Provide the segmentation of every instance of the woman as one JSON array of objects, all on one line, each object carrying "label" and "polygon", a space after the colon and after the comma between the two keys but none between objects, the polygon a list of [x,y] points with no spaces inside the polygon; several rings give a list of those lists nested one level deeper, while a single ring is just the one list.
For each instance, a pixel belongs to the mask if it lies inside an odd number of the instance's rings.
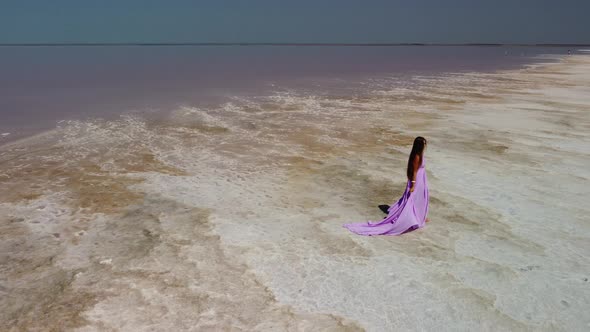
[{"label": "woman", "polygon": [[423,227],[427,221],[429,195],[427,183],[427,178],[425,170],[424,154],[427,144],[426,138],[420,137],[416,137],[408,160],[407,172],[408,182],[403,196],[391,207],[384,205],[378,206],[389,215],[380,222],[369,222],[350,224],[345,224],[344,227],[357,234],[362,235],[399,235]]}]

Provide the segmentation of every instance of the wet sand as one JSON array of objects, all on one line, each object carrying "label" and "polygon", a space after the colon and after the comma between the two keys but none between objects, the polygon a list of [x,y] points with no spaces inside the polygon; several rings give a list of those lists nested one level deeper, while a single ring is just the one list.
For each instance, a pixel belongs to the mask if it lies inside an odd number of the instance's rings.
[{"label": "wet sand", "polygon": [[[380,331],[390,330],[509,331],[581,331],[590,328],[590,258],[590,212],[586,202],[590,191],[590,56],[563,57],[558,63],[538,64],[520,70],[415,77],[415,88],[389,87],[385,79],[370,81],[374,92],[363,96],[304,96],[288,93],[236,101],[217,108],[201,109],[185,106],[159,122],[126,116],[116,121],[71,121],[48,133],[0,146],[0,330],[17,331],[277,330]],[[431,191],[430,222],[425,228],[400,237],[359,237],[341,228],[342,223],[382,218],[377,205],[395,201],[405,188],[404,169],[411,142],[417,134],[430,139],[426,159]]]}]

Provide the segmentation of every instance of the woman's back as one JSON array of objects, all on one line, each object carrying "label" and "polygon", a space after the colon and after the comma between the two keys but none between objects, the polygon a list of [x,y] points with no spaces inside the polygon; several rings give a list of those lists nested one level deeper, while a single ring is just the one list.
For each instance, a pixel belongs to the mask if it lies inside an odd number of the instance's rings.
[{"label": "woman's back", "polygon": [[421,162],[418,164],[412,162],[416,155],[413,147],[409,162],[408,171],[409,177],[406,188],[402,196],[394,205],[389,208],[387,217],[380,221],[349,224],[345,224],[344,227],[357,234],[362,235],[399,235],[412,230],[423,227],[425,224],[428,212],[429,195],[426,171],[425,166],[425,159],[423,156],[423,147],[426,144],[424,139],[419,137],[415,140],[414,148],[416,146],[416,140],[423,139],[425,144],[418,149],[419,155]]}]

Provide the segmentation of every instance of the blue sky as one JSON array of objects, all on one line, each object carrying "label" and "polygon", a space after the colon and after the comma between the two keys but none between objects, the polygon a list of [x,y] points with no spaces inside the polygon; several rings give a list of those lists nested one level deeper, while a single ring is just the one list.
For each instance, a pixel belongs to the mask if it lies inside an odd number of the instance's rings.
[{"label": "blue sky", "polygon": [[476,42],[489,43],[590,43],[590,0],[503,0],[489,1],[467,0],[363,0],[300,0],[296,1],[266,0],[219,0],[213,1],[163,0],[50,0],[0,0],[0,43],[113,42],[258,42],[401,43],[405,42],[460,43]]}]

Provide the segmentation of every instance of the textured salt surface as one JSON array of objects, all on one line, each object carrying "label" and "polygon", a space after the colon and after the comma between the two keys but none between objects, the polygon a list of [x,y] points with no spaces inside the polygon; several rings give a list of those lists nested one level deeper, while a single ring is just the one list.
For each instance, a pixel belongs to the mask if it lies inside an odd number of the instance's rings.
[{"label": "textured salt surface", "polygon": [[[590,328],[589,214],[590,150],[590,57],[572,55],[556,63],[491,74],[476,73],[414,78],[413,88],[388,88],[387,79],[366,82],[373,92],[363,96],[305,96],[290,94],[238,101],[216,109],[181,108],[164,122],[152,123],[135,117],[105,122],[65,122],[56,130],[0,149],[0,330],[334,330],[488,330],[581,331]],[[430,223],[422,230],[399,237],[358,237],[341,228],[341,223],[379,218],[377,204],[390,203],[404,190],[404,166],[411,141],[417,134],[429,138],[428,169],[432,190]]]}]

